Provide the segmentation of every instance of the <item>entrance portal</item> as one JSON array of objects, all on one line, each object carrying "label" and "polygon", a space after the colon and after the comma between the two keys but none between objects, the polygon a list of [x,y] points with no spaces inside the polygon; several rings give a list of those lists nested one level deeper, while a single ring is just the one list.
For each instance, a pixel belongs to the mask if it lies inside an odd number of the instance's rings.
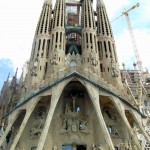
[{"label": "entrance portal", "polygon": [[62,148],[62,150],[86,150],[86,146],[84,145],[77,145],[73,147],[72,145],[63,145]]},{"label": "entrance portal", "polygon": [[76,150],[86,150],[86,146],[84,145],[77,145],[77,146]]},{"label": "entrance portal", "polygon": [[62,150],[72,150],[72,146],[70,145],[63,145],[62,148]]}]

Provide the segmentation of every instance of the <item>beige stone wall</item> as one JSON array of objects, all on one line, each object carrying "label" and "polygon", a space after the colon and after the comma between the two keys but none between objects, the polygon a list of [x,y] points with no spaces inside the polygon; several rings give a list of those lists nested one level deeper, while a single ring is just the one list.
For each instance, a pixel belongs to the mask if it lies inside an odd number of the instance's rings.
[{"label": "beige stone wall", "polygon": [[[140,122],[137,122],[136,116],[138,120],[141,118],[139,114],[132,110],[130,106],[126,105],[117,98],[101,90],[89,83],[81,79],[77,80],[73,80],[69,79],[62,82],[55,86],[50,90],[47,91],[32,99],[10,115],[9,124],[1,144],[5,142],[5,138],[12,127],[16,130],[19,130],[13,138],[11,134],[11,142],[6,146],[13,150],[13,149],[17,148],[24,149],[29,149],[32,147],[36,147],[40,150],[44,147],[46,148],[58,147],[56,148],[61,149],[63,145],[69,144],[74,145],[86,145],[87,149],[91,149],[94,144],[96,147],[101,146],[102,149],[108,150],[113,149],[114,146],[120,147],[131,146],[131,148],[136,147],[141,150],[141,147],[138,140],[136,133],[134,131],[136,123],[139,125],[139,129],[142,131],[144,136],[149,140],[149,139],[146,135]],[[17,122],[19,113],[22,108],[26,110],[25,116],[21,118],[21,123]],[[38,114],[39,110],[44,111],[44,118],[41,119],[42,114]],[[130,113],[132,120],[129,120],[126,111],[132,112]],[[77,112],[77,107],[78,105],[81,111]],[[70,103],[70,107],[66,106]],[[40,108],[41,106],[46,109]]]}]

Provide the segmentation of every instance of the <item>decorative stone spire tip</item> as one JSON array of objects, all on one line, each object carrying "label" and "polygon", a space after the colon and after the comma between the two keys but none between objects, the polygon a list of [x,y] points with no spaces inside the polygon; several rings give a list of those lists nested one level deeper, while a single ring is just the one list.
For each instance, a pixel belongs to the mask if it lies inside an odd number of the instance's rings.
[{"label": "decorative stone spire tip", "polygon": [[44,0],[44,3],[48,3],[52,4],[52,0]]},{"label": "decorative stone spire tip", "polygon": [[102,1],[104,0],[97,0],[97,6],[103,6],[101,5],[105,6],[104,2]]}]

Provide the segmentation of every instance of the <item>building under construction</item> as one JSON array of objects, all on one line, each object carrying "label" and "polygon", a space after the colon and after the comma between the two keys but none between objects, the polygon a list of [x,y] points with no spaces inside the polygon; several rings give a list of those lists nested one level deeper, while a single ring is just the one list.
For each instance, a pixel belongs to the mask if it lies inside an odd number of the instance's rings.
[{"label": "building under construction", "polygon": [[120,70],[118,60],[115,43],[111,27],[103,0],[97,0],[96,11],[94,11],[92,1],[90,0],[72,1],[57,0],[53,9],[52,0],[45,0],[42,9],[38,24],[34,36],[30,60],[25,66],[24,71],[19,81],[17,79],[17,70],[11,82],[8,77],[3,86],[0,97],[0,121],[1,125],[0,136],[0,149],[5,150],[96,150],[146,150],[150,149],[150,118],[149,108],[150,104],[149,91],[149,78],[148,73],[144,74],[139,71],[135,68],[132,70],[127,70],[123,64],[123,70]]}]

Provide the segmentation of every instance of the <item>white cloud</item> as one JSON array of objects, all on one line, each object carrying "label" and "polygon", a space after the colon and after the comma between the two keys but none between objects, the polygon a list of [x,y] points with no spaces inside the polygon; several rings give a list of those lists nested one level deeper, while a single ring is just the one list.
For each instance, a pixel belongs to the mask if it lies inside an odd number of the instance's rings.
[{"label": "white cloud", "polygon": [[[135,60],[135,54],[132,45],[130,37],[129,32],[128,30],[124,30],[120,35],[116,37],[116,42],[117,50],[120,62],[121,65],[123,61],[125,63],[126,63],[128,68],[131,68],[129,69],[133,68],[132,65]],[[135,39],[139,55],[143,65],[143,68],[147,67],[149,71],[150,69],[150,63],[149,58],[150,60],[149,51],[150,47],[149,43],[150,39],[150,29],[137,29],[133,31],[135,36]],[[130,67],[129,66],[130,64]]]},{"label": "white cloud", "polygon": [[106,6],[106,7],[110,20],[115,19],[113,18],[118,17],[116,13],[120,10],[123,10],[126,6],[130,4],[130,1],[128,0],[112,0],[114,1],[110,0],[104,0],[104,2]]},{"label": "white cloud", "polygon": [[140,30],[138,29],[133,32],[135,32],[136,40],[139,52],[139,54],[143,63],[143,67],[147,67],[150,71],[150,57],[149,53],[150,47],[149,41],[150,43],[150,29],[142,29]]},{"label": "white cloud", "polygon": [[[120,10],[122,11],[124,8],[125,7],[130,4],[130,1],[128,0],[118,0],[120,1],[116,0],[111,1],[113,0],[103,0],[106,7],[107,12],[110,20],[112,20],[116,18],[117,17],[118,17],[116,13]],[[93,2],[93,6],[96,11],[96,6],[97,0],[94,0]],[[121,16],[121,13],[120,14]]]},{"label": "white cloud", "polygon": [[42,7],[43,0],[35,0],[29,1],[31,0],[22,1],[18,0],[15,0],[11,1],[2,1],[1,5],[0,6],[0,16],[1,20],[0,29],[0,59],[5,58],[12,60],[13,64],[14,70],[18,67],[19,67],[19,75],[24,62],[30,57],[30,53],[35,30]]},{"label": "white cloud", "polygon": [[130,39],[128,30],[124,30],[119,36],[116,36],[116,46],[119,60],[120,66],[123,62],[124,63],[128,66],[129,66],[133,63],[132,61],[129,65],[129,63],[133,57],[134,55],[134,53],[132,49],[132,44]]},{"label": "white cloud", "polygon": [[144,16],[142,17],[144,21],[146,18],[147,21],[150,20],[150,0],[141,0],[140,5],[140,6],[143,11],[140,11],[141,16]]}]

